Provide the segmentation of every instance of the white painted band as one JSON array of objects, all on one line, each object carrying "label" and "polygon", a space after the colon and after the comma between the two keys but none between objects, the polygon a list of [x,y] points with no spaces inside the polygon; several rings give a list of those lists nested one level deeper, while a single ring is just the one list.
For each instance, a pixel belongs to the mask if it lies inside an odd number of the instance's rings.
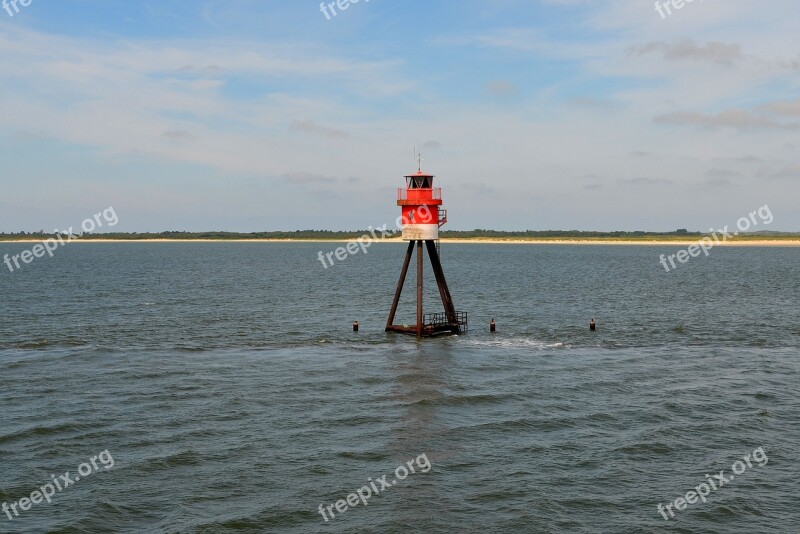
[{"label": "white painted band", "polygon": [[402,239],[407,241],[420,240],[435,240],[439,238],[439,228],[438,224],[408,224],[403,226]]}]

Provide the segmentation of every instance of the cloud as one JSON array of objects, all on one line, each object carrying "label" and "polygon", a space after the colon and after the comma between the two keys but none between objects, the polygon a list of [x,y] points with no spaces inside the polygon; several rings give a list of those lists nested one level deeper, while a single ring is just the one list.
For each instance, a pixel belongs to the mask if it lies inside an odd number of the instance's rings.
[{"label": "cloud", "polygon": [[762,167],[756,176],[763,178],[783,180],[800,180],[800,164],[796,163],[785,165],[776,170],[769,166]]},{"label": "cloud", "polygon": [[722,187],[727,186],[732,184],[731,180],[727,178],[718,177],[714,177],[706,181],[705,185],[712,187]]},{"label": "cloud", "polygon": [[667,185],[675,183],[672,180],[660,178],[646,177],[645,176],[633,178],[620,180],[620,183],[631,185],[656,186],[654,185]]},{"label": "cloud", "polygon": [[175,140],[186,140],[194,138],[188,131],[180,130],[173,130],[171,131],[167,131],[162,134],[162,137]]},{"label": "cloud", "polygon": [[717,42],[710,42],[700,47],[691,40],[671,44],[664,42],[653,42],[639,46],[634,46],[629,49],[630,54],[642,55],[658,53],[666,60],[679,61],[683,60],[709,62],[727,65],[731,65],[743,58],[740,44],[728,44]]},{"label": "cloud", "polygon": [[321,126],[312,120],[306,120],[302,121],[297,121],[293,122],[290,128],[293,131],[313,135],[319,135],[331,139],[341,139],[349,137],[349,133],[339,129]]},{"label": "cloud", "polygon": [[729,163],[745,165],[758,164],[763,162],[762,158],[755,156],[749,155],[751,156],[746,156],[723,158],[717,158],[714,160],[725,163]]},{"label": "cloud", "polygon": [[39,141],[44,140],[49,138],[45,133],[26,130],[18,130],[11,133],[10,138],[15,140],[26,141]]},{"label": "cloud", "polygon": [[314,173],[304,172],[293,172],[282,175],[286,182],[299,185],[318,184],[332,184],[338,182],[337,178]]},{"label": "cloud", "polygon": [[714,114],[709,114],[698,112],[676,112],[663,114],[654,118],[654,122],[662,124],[689,125],[699,126],[707,128],[729,128],[739,130],[751,130],[770,129],[793,130],[800,128],[800,124],[779,122],[744,109],[733,109]]},{"label": "cloud", "polygon": [[484,183],[476,182],[469,182],[460,184],[460,188],[467,191],[471,192],[481,197],[489,197],[493,196],[497,194],[497,190],[494,188]]},{"label": "cloud", "polygon": [[733,171],[726,169],[709,169],[705,174],[710,178],[733,178],[743,175],[738,171]]},{"label": "cloud", "polygon": [[780,101],[772,102],[761,107],[761,110],[767,113],[771,113],[779,116],[792,117],[800,117],[800,99],[788,101]]},{"label": "cloud", "polygon": [[722,179],[742,176],[741,172],[725,169],[714,168],[709,170],[704,175],[713,179]]},{"label": "cloud", "polygon": [[183,73],[187,73],[202,76],[215,76],[222,75],[228,72],[227,70],[223,68],[218,65],[210,65],[203,67],[197,67],[193,65],[187,65],[178,69],[177,68],[177,72]]},{"label": "cloud", "polygon": [[565,60],[582,60],[601,57],[608,48],[605,43],[589,42],[565,39],[561,40],[548,39],[537,26],[536,28],[498,28],[475,35],[470,35],[445,41],[444,44],[458,45],[462,46],[466,44],[474,45],[484,48],[493,48],[509,52],[520,53],[536,57]]},{"label": "cloud", "polygon": [[612,111],[616,108],[620,108],[621,106],[620,102],[610,99],[606,99],[587,96],[583,97],[577,97],[570,100],[575,105],[596,110]]},{"label": "cloud", "polygon": [[485,86],[487,93],[493,96],[510,96],[516,94],[517,88],[514,84],[508,81],[500,80],[488,82]]}]

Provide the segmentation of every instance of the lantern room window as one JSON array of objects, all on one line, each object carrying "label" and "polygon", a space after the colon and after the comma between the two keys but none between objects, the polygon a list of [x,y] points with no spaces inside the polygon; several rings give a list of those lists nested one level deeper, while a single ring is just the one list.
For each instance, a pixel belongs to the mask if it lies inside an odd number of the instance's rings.
[{"label": "lantern room window", "polygon": [[407,185],[408,189],[432,189],[432,177],[426,176],[407,176]]}]

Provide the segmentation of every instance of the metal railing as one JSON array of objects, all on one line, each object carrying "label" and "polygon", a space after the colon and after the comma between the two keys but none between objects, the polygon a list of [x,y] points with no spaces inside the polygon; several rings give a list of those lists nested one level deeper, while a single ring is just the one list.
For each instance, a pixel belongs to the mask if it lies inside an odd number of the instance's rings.
[{"label": "metal railing", "polygon": [[442,199],[442,188],[414,188],[410,189],[406,188],[398,188],[398,200],[425,200],[429,199],[438,200]]},{"label": "metal railing", "polygon": [[438,313],[424,314],[423,319],[423,325],[434,329],[452,326],[457,326],[460,333],[466,333],[468,329],[468,312],[455,311],[455,317],[449,318],[447,313]]}]

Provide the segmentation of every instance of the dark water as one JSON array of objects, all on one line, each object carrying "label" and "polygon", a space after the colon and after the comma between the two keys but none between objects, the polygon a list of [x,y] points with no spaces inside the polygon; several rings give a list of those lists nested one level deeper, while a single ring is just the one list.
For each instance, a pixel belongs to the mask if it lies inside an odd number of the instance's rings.
[{"label": "dark water", "polygon": [[[115,465],[86,477],[12,520],[0,514],[0,532],[647,532],[800,533],[800,310],[799,249],[755,248],[718,249],[668,274],[658,265],[658,254],[676,252],[675,247],[445,245],[441,253],[457,308],[470,312],[470,334],[424,341],[382,333],[405,247],[381,243],[325,271],[317,259],[321,244],[78,244],[11,273],[0,270],[0,502],[15,503],[58,476],[108,449]],[[729,477],[732,464],[761,446],[768,461],[761,467],[754,460],[744,473],[666,522],[657,510],[723,470]],[[384,475],[396,484],[325,523],[318,511]],[[394,469],[425,454],[429,469],[398,481]],[[437,311],[431,273],[427,275],[428,311]],[[410,284],[403,304],[406,322],[413,319]],[[17,253],[31,245],[0,244],[0,254]],[[499,325],[496,336],[486,332],[493,316]],[[592,316],[599,322],[599,332],[587,331]],[[362,323],[358,336],[350,330],[353,319]]]}]

